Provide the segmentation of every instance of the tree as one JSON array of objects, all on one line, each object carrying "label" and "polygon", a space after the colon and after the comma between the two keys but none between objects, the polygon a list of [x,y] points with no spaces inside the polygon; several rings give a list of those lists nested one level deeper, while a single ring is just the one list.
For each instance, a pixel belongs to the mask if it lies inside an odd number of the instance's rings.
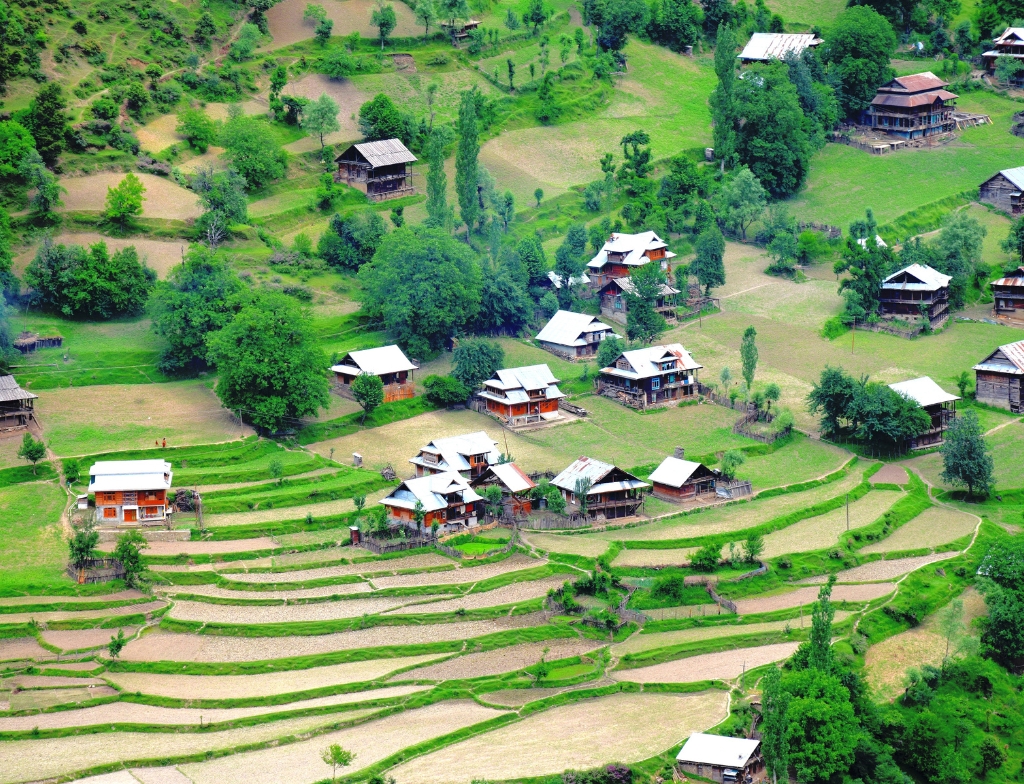
[{"label": "tree", "polygon": [[593,482],[591,478],[586,476],[580,476],[575,480],[573,493],[579,507],[580,513],[584,518],[587,516],[589,508],[589,495]]},{"label": "tree", "polygon": [[726,165],[731,164],[735,153],[736,140],[735,135],[735,113],[733,103],[733,92],[735,81],[737,40],[734,32],[728,25],[724,24],[717,28],[714,62],[718,83],[710,97],[713,125],[713,140],[715,156],[720,160],[723,173]]},{"label": "tree", "polygon": [[350,270],[357,270],[372,259],[387,233],[387,229],[383,219],[377,211],[366,209],[342,217],[339,213],[332,216],[328,227],[320,237],[317,246],[317,255],[332,267]]},{"label": "tree", "polygon": [[451,376],[430,375],[425,378],[423,382],[425,389],[424,397],[435,405],[445,407],[465,403],[472,393],[470,389],[464,384]]},{"label": "tree", "polygon": [[699,7],[689,0],[658,0],[652,7],[651,21],[648,29],[653,39],[675,51],[683,51],[685,47],[694,45],[699,38],[703,15]]},{"label": "tree", "polygon": [[627,303],[627,335],[630,340],[648,344],[654,342],[664,330],[666,325],[664,318],[655,310],[655,306],[666,285],[664,274],[657,263],[649,263],[638,268],[630,278],[630,287],[624,292]]},{"label": "tree", "polygon": [[699,235],[695,243],[696,257],[691,268],[699,283],[705,287],[705,296],[709,295],[712,287],[724,285],[725,281],[724,255],[725,249],[725,239],[717,226],[712,224]]},{"label": "tree", "polygon": [[51,167],[56,163],[66,146],[65,138],[69,127],[66,113],[67,105],[62,86],[55,81],[43,85],[31,102],[25,119],[27,126],[35,141],[35,148],[47,166]]},{"label": "tree", "polygon": [[217,394],[226,408],[239,411],[259,429],[274,432],[302,417],[314,415],[329,402],[329,388],[325,370],[328,364],[308,315],[286,295],[272,291],[258,291],[250,295],[233,320],[208,338],[208,360],[218,367]]},{"label": "tree", "polygon": [[318,137],[321,145],[321,155],[325,147],[324,136],[341,130],[337,117],[340,107],[327,93],[322,93],[318,99],[307,104],[303,113],[301,125],[307,135]]},{"label": "tree", "polygon": [[777,403],[781,396],[781,389],[777,383],[770,383],[764,388],[763,392],[767,405],[767,410],[770,411],[771,406],[773,403]]},{"label": "tree", "polygon": [[479,177],[478,172],[479,136],[478,138],[476,88],[463,92],[461,99],[457,123],[458,143],[456,154],[456,190],[460,211],[460,217],[467,227],[467,241],[478,214],[479,206],[477,187]]},{"label": "tree", "polygon": [[722,478],[729,482],[735,479],[737,470],[745,461],[745,457],[744,453],[738,450],[727,450],[723,455],[721,465]]},{"label": "tree", "polygon": [[391,232],[383,239],[371,263],[361,266],[359,276],[364,292],[364,311],[369,317],[383,320],[387,337],[411,351],[414,356],[425,356],[444,347],[446,343],[473,322],[479,309],[482,283],[479,264],[472,250],[443,232],[425,227],[403,227]]},{"label": "tree", "polygon": [[430,27],[437,19],[437,13],[434,4],[431,0],[418,0],[415,5],[414,13],[418,21],[424,25],[425,30],[424,35],[428,36]]},{"label": "tree", "polygon": [[942,481],[958,487],[967,486],[968,497],[978,494],[986,497],[994,486],[993,463],[989,448],[984,439],[976,412],[968,409],[964,414],[953,420],[946,431],[944,442],[940,450],[942,454],[943,462]]},{"label": "tree", "polygon": [[700,548],[698,551],[691,556],[690,564],[693,569],[700,572],[710,573],[715,571],[718,567],[721,559],[721,546],[714,543],[709,543]]},{"label": "tree", "polygon": [[877,227],[870,208],[864,221],[855,221],[850,228],[850,232],[842,257],[833,267],[837,275],[847,272],[851,273],[842,279],[839,290],[846,298],[846,307],[842,317],[845,323],[852,323],[856,320],[864,319],[878,312],[878,293],[889,268],[894,266],[892,251],[887,247],[880,246],[875,240]]},{"label": "tree", "polygon": [[[539,208],[543,199],[544,195],[544,190],[538,187],[534,192],[534,196],[536,203],[537,208]],[[1024,221],[1024,219],[1020,220]]]},{"label": "tree", "polygon": [[762,536],[757,533],[751,533],[745,541],[744,548],[744,556],[746,561],[752,564],[758,562],[764,549],[764,541]]},{"label": "tree", "polygon": [[758,361],[758,351],[756,343],[756,329],[752,326],[748,326],[744,332],[742,337],[740,351],[742,366],[742,374],[748,390],[752,389],[754,377]]},{"label": "tree", "polygon": [[283,462],[280,458],[275,457],[270,460],[267,467],[268,472],[273,479],[276,479],[279,485],[283,484],[284,467]]},{"label": "tree", "polygon": [[1002,745],[994,738],[990,736],[986,736],[982,741],[978,748],[978,752],[980,760],[981,777],[985,779],[990,771],[998,771],[1005,763],[1007,759],[1007,755]]},{"label": "tree", "polygon": [[384,395],[383,382],[379,376],[361,373],[352,382],[351,389],[354,399],[363,408],[363,416],[361,422],[365,423],[366,416],[371,413],[384,402]]},{"label": "tree", "polygon": [[36,464],[46,456],[46,446],[42,441],[34,439],[30,433],[25,432],[22,442],[17,454],[19,458],[27,460],[32,464],[33,472],[34,476],[36,473]]},{"label": "tree", "polygon": [[1020,216],[1011,226],[1006,240],[1002,241],[1000,245],[1001,249],[1008,253],[1014,255],[1017,265],[1024,265],[1024,216]]},{"label": "tree", "polygon": [[108,186],[106,200],[105,216],[109,220],[119,224],[123,229],[131,224],[133,218],[142,213],[142,203],[145,199],[144,194],[146,189],[140,179],[134,173],[128,173],[115,188]]},{"label": "tree", "polygon": [[114,556],[122,565],[125,571],[124,579],[127,585],[134,587],[138,584],[139,577],[143,570],[141,550],[148,547],[148,542],[138,531],[132,530],[126,532],[118,537],[114,552]]},{"label": "tree", "polygon": [[794,270],[793,266],[797,258],[799,251],[798,241],[790,231],[781,231],[768,243],[767,250],[772,262],[766,271],[773,274],[791,274]]},{"label": "tree", "polygon": [[729,366],[724,366],[721,371],[719,378],[727,395],[728,393],[729,386],[732,380],[732,374]]},{"label": "tree", "polygon": [[896,34],[887,20],[869,6],[848,7],[833,23],[821,48],[821,58],[838,80],[840,105],[846,117],[854,118],[869,105],[879,86],[893,78],[894,73],[889,64],[897,44]]},{"label": "tree", "polygon": [[348,767],[357,755],[344,749],[339,744],[333,744],[321,751],[321,758],[325,764],[332,767],[332,781],[336,780],[336,772],[338,767]]},{"label": "tree", "polygon": [[616,360],[627,348],[626,344],[622,339],[615,336],[609,336],[599,343],[596,358],[597,363],[599,368],[610,367]]},{"label": "tree", "polygon": [[396,138],[406,145],[411,144],[415,133],[415,125],[411,117],[402,112],[386,94],[379,93],[374,98],[360,106],[358,118],[359,128],[365,139],[371,141]]},{"label": "tree", "polygon": [[514,79],[516,70],[514,61],[509,57],[507,60],[507,66],[508,80],[510,92],[514,92]]},{"label": "tree", "polygon": [[286,157],[266,123],[252,117],[241,115],[230,120],[224,125],[219,142],[226,148],[233,167],[245,180],[248,187],[258,189],[284,175]]},{"label": "tree", "polygon": [[528,5],[527,10],[523,15],[523,22],[533,26],[533,35],[536,35],[538,29],[546,20],[547,16],[547,12],[543,4],[543,0],[528,0]]},{"label": "tree", "polygon": [[231,168],[220,172],[214,172],[211,167],[198,169],[192,180],[192,188],[197,194],[205,210],[204,214],[196,222],[196,227],[202,232],[206,232],[212,221],[216,220],[225,227],[235,224],[248,224],[247,206],[248,200],[245,193],[246,181],[236,170]]},{"label": "tree", "polygon": [[825,672],[833,670],[833,652],[831,647],[832,635],[832,627],[835,611],[830,600],[832,591],[836,581],[836,576],[832,573],[824,585],[820,588],[817,599],[812,609],[812,615],[810,635],[808,644],[808,667]]},{"label": "tree", "polygon": [[905,449],[907,443],[931,426],[930,416],[913,400],[896,392],[886,385],[872,382],[860,386],[854,401],[853,419],[857,422],[856,437],[866,443],[874,444],[879,448],[895,451]]},{"label": "tree", "polygon": [[214,142],[217,136],[216,124],[203,110],[190,108],[185,110],[178,115],[177,133],[185,138],[187,142],[196,152],[205,153]]},{"label": "tree", "polygon": [[316,39],[319,45],[325,46],[329,43],[333,30],[334,21],[329,18],[323,18],[316,25],[314,33]]},{"label": "tree", "polygon": [[116,636],[112,635],[110,640],[107,645],[108,654],[112,660],[119,658],[120,654],[127,643],[123,628],[119,628]]},{"label": "tree", "polygon": [[482,489],[481,494],[485,501],[485,507],[486,513],[493,519],[501,517],[504,510],[502,488],[496,485],[488,485]]},{"label": "tree", "polygon": [[788,762],[795,770],[798,781],[826,781],[839,774],[847,772],[854,761],[859,734],[859,727],[849,691],[838,677],[832,673],[812,668],[791,673],[783,678],[782,684],[789,697],[786,713],[787,727],[785,744],[788,748]]},{"label": "tree", "polygon": [[492,343],[476,337],[459,342],[453,353],[453,364],[452,377],[459,381],[472,391],[478,387],[504,365],[504,351],[499,343]]},{"label": "tree", "polygon": [[476,331],[489,334],[504,333],[516,334],[528,324],[533,317],[534,305],[527,292],[523,283],[513,278],[511,271],[506,267],[497,272],[484,277],[481,293],[481,300],[476,323]]},{"label": "tree", "polygon": [[971,377],[968,371],[962,371],[955,381],[959,394],[962,399],[967,399],[968,391],[971,381]]},{"label": "tree", "polygon": [[321,5],[317,4],[307,3],[303,13],[303,21],[312,22],[314,25],[319,22],[327,18],[327,13],[325,8]]},{"label": "tree", "polygon": [[450,231],[454,213],[447,203],[447,175],[444,168],[443,142],[440,133],[434,132],[430,137],[427,143],[427,151],[428,171],[426,176],[427,190],[426,210],[427,214],[425,225],[430,228],[440,229],[446,232]]},{"label": "tree", "polygon": [[629,34],[639,34],[645,32],[650,19],[650,10],[645,0],[590,0],[588,17],[590,22],[600,28],[596,43],[600,49],[611,51],[620,51],[625,45]]},{"label": "tree", "polygon": [[258,24],[246,23],[241,26],[238,34],[228,50],[229,57],[237,62],[242,62],[251,59],[263,36],[263,32]]},{"label": "tree", "polygon": [[987,274],[988,268],[982,266],[982,244],[987,232],[986,228],[965,210],[952,212],[945,217],[937,245],[941,258],[937,266],[940,272],[951,276],[950,287],[950,307],[960,309],[966,304],[967,292],[980,274]]},{"label": "tree", "polygon": [[397,18],[393,7],[390,3],[386,4],[382,0],[378,0],[377,6],[373,11],[371,15],[371,24],[378,28],[381,45],[381,50],[383,51],[387,38],[395,28],[397,24]]},{"label": "tree", "polygon": [[718,193],[717,208],[727,226],[734,230],[740,230],[742,239],[746,240],[746,229],[762,215],[767,202],[767,194],[754,173],[744,166],[737,170],[734,176],[722,185]]},{"label": "tree", "polygon": [[762,698],[760,733],[761,733],[761,746],[767,772],[772,778],[772,784],[777,784],[780,774],[784,781],[788,781],[788,743],[787,732],[788,726],[786,714],[790,696],[781,688],[781,675],[779,669],[773,665],[768,670],[761,682]]},{"label": "tree", "polygon": [[498,218],[501,222],[504,230],[507,234],[510,223],[514,220],[515,213],[514,194],[507,190],[501,194],[496,196],[494,200],[494,208]]},{"label": "tree", "polygon": [[31,134],[26,127],[16,121],[0,121],[0,178],[9,179],[21,176],[20,165],[25,156],[34,151],[35,142]]},{"label": "tree", "polygon": [[36,214],[42,217],[49,218],[55,208],[62,206],[61,194],[66,193],[66,189],[61,186],[56,176],[46,168],[38,152],[31,150],[22,160],[19,166],[19,170],[28,187],[36,190],[31,200],[32,207]]},{"label": "tree", "polygon": [[981,642],[985,653],[1006,666],[1019,667],[1024,660],[1024,539],[1014,537],[1000,540],[990,547],[984,559],[984,571],[978,583],[979,589],[984,596],[989,615],[982,623]]},{"label": "tree", "polygon": [[84,569],[96,554],[95,550],[99,540],[99,533],[90,527],[76,529],[68,542],[70,563],[77,569]]}]

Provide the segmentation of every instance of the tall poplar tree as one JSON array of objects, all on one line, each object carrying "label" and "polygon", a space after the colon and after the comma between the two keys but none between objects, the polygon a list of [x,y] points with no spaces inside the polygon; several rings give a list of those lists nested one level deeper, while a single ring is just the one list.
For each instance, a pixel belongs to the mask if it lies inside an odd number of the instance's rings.
[{"label": "tall poplar tree", "polygon": [[833,573],[829,578],[827,583],[820,588],[817,600],[813,606],[809,645],[808,666],[812,669],[827,672],[832,669],[833,661],[833,653],[831,648],[832,626],[835,610],[830,600],[833,587],[836,582],[836,577]]},{"label": "tall poplar tree", "polygon": [[718,30],[714,56],[714,66],[719,82],[711,97],[711,102],[713,117],[713,140],[715,156],[720,159],[723,172],[727,160],[731,159],[735,152],[736,142],[735,138],[733,96],[736,66],[735,50],[737,46],[737,39],[732,29],[726,25],[721,25]]},{"label": "tall poplar tree", "polygon": [[762,720],[759,728],[761,733],[762,751],[767,771],[772,779],[772,784],[777,784],[779,777],[787,782],[788,762],[788,727],[786,718],[789,696],[782,688],[780,671],[777,667],[771,666],[761,682],[762,694]]},{"label": "tall poplar tree", "polygon": [[754,377],[758,360],[758,350],[756,344],[756,331],[753,326],[749,326],[744,332],[741,342],[740,352],[742,363],[742,373],[748,390],[752,389]]},{"label": "tall poplar tree", "polygon": [[427,216],[425,223],[428,227],[450,231],[452,215],[452,211],[447,202],[447,177],[444,167],[443,141],[438,133],[434,132],[430,137],[427,146],[428,171],[426,176],[427,194],[426,206]]},{"label": "tall poplar tree", "polygon": [[477,94],[475,88],[462,93],[458,119],[458,144],[456,154],[456,188],[461,219],[467,225],[467,242],[473,225],[477,218],[479,210],[479,202],[477,189],[478,181],[478,168],[479,138],[476,109],[477,103]]}]

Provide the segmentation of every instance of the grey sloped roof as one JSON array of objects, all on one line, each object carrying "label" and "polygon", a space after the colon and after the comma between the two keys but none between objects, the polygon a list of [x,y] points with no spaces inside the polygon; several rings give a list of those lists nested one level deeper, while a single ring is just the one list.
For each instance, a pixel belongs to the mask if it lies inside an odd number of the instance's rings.
[{"label": "grey sloped roof", "polygon": [[677,761],[740,769],[745,767],[760,745],[760,740],[696,733],[689,738],[676,757]]},{"label": "grey sloped roof", "polygon": [[35,399],[39,396],[23,390],[17,382],[13,375],[0,376],[0,402],[6,402],[18,400],[24,400]]},{"label": "grey sloped roof", "polygon": [[[935,291],[948,285],[952,277],[940,273],[927,265],[912,264],[885,278],[882,285],[882,289]],[[898,283],[893,280],[905,273],[921,282],[918,283]]]},{"label": "grey sloped roof", "polygon": [[480,496],[471,488],[466,480],[456,472],[452,471],[406,480],[390,494],[379,502],[383,505],[414,509],[418,500],[423,506],[425,511],[430,512],[447,508],[446,494],[461,493],[461,500],[466,503],[481,500]]},{"label": "grey sloped roof", "polygon": [[601,323],[598,317],[559,309],[552,317],[536,337],[538,341],[567,346],[579,346],[587,344],[582,335],[587,332],[612,332],[611,326]]},{"label": "grey sloped roof", "polygon": [[355,148],[361,153],[372,166],[377,167],[417,161],[416,157],[408,150],[402,142],[397,139],[384,140],[354,144]]},{"label": "grey sloped roof", "polygon": [[751,38],[737,58],[743,60],[756,60],[761,61],[773,59],[784,59],[787,53],[792,52],[798,56],[805,48],[816,46],[822,43],[822,39],[817,38],[813,33],[753,33]]},{"label": "grey sloped roof", "polygon": [[1024,166],[1002,170],[999,173],[1008,180],[1016,187],[1024,191]]}]

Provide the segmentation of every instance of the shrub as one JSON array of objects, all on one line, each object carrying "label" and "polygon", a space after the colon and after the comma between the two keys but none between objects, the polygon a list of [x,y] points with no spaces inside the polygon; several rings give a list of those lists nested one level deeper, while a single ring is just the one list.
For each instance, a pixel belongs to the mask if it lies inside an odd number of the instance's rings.
[{"label": "shrub", "polygon": [[429,375],[424,381],[426,391],[425,396],[428,401],[436,405],[446,407],[463,403],[469,398],[470,391],[462,382],[450,376]]},{"label": "shrub", "polygon": [[721,557],[721,546],[714,543],[709,543],[696,552],[691,558],[691,567],[697,571],[709,573],[713,572],[718,568]]}]

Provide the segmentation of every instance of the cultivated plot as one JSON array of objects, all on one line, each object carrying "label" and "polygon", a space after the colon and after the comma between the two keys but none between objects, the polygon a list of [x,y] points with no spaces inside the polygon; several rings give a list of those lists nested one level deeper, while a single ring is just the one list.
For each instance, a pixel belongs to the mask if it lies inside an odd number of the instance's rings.
[{"label": "cultivated plot", "polygon": [[408,604],[408,596],[405,606],[387,613],[393,615],[454,612],[460,609],[470,610],[509,605],[531,601],[546,596],[549,590],[560,587],[567,579],[568,575],[558,575],[538,580],[519,582],[489,591],[484,591],[453,599],[446,599],[426,603]]},{"label": "cultivated plot", "polygon": [[175,603],[169,614],[173,619],[196,622],[248,625],[325,621],[351,618],[380,613],[407,605],[410,601],[435,599],[440,597],[425,596],[421,597],[397,597],[393,598],[377,597],[351,599],[290,605],[253,606],[212,604],[203,602],[180,601]]},{"label": "cultivated plot", "polygon": [[886,538],[868,545],[860,550],[865,553],[894,552],[940,546],[972,534],[979,523],[975,516],[949,508],[936,506],[928,509],[899,528]]},{"label": "cultivated plot", "polygon": [[[769,612],[812,604],[817,598],[818,588],[802,588],[792,591],[767,597],[736,600],[738,614],[745,615]],[[833,588],[831,598],[832,602],[867,602],[889,594],[896,589],[896,584],[887,582],[862,585],[838,585]]]},{"label": "cultivated plot", "polygon": [[542,657],[549,661],[583,655],[602,646],[598,643],[588,640],[553,640],[540,643],[532,643],[512,646],[491,651],[472,653],[415,669],[392,677],[391,681],[410,680],[433,680],[438,681],[473,678],[512,672],[538,663]]},{"label": "cultivated plot", "polygon": [[[840,571],[837,575],[839,582],[854,583],[897,579],[928,564],[947,559],[956,555],[956,552],[951,552],[871,562],[851,569]],[[802,581],[809,583],[820,583],[825,582],[825,577],[815,577]]]},{"label": "cultivated plot", "polygon": [[699,655],[647,667],[617,671],[609,673],[614,680],[638,683],[683,683],[717,679],[730,680],[738,677],[749,669],[785,659],[792,655],[799,645],[796,641],[753,647]]},{"label": "cultivated plot", "polygon": [[[141,217],[182,220],[199,217],[202,211],[196,194],[165,178],[145,173],[136,173],[146,189]],[[62,178],[61,183],[68,192],[63,196],[64,210],[97,212],[102,211],[108,188],[117,186],[125,175],[121,173],[105,172],[79,177]]]},{"label": "cultivated plot", "polygon": [[[58,244],[88,247],[99,242],[105,242],[111,254],[129,246],[134,246],[142,262],[155,271],[160,279],[166,279],[168,272],[176,265],[181,264],[184,243],[179,241],[166,241],[140,237],[121,238],[105,236],[95,232],[63,232],[52,239]],[[34,258],[39,246],[35,245],[15,258],[12,268],[17,274],[22,275],[25,268]]]}]

